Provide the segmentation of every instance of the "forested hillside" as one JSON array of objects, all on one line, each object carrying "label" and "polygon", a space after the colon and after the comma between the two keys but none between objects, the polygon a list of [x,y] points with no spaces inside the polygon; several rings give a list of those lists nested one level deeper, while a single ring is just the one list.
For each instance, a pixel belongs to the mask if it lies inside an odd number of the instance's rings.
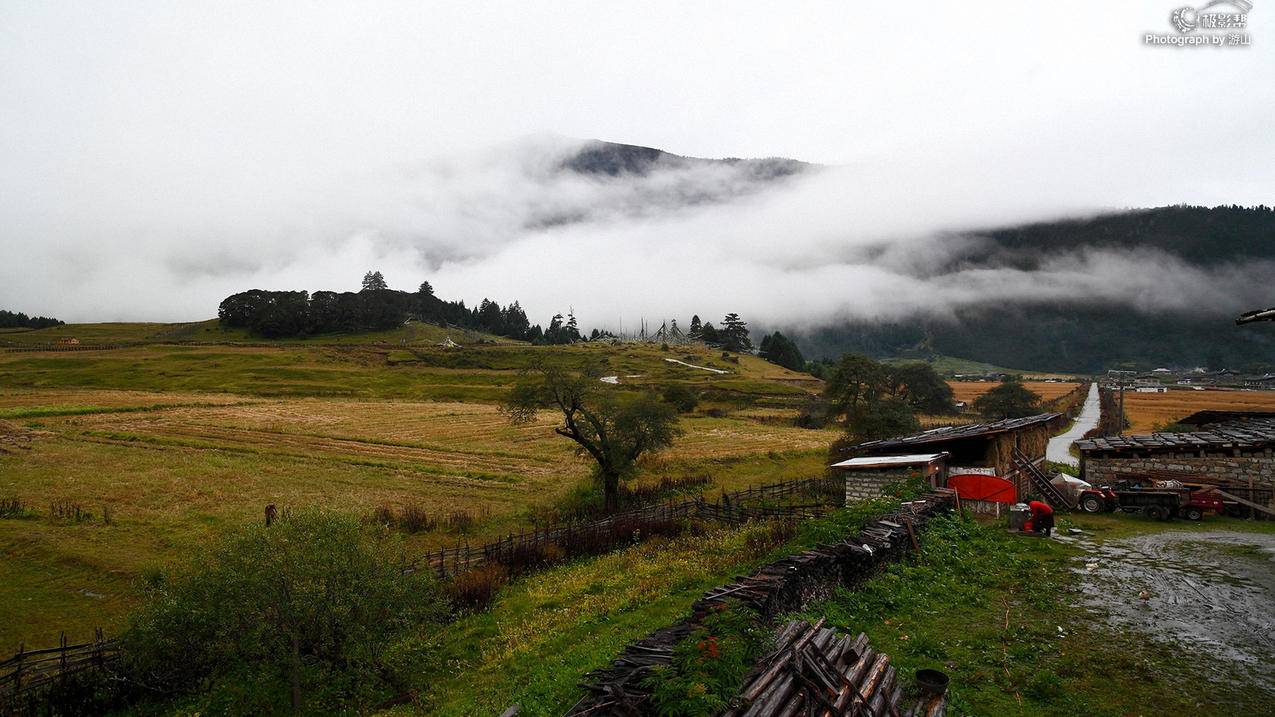
[{"label": "forested hillside", "polygon": [[[1096,301],[1083,295],[1070,300],[991,301],[938,316],[917,315],[890,322],[850,321],[798,334],[798,342],[807,356],[830,358],[847,351],[860,351],[879,356],[954,356],[1000,365],[1064,371],[1100,371],[1120,364],[1146,368],[1167,364],[1264,370],[1275,364],[1275,326],[1264,324],[1234,326],[1235,307],[1214,305],[1204,296],[1254,290],[1253,286],[1200,286],[1200,297],[1184,297],[1189,310]],[[1064,252],[1137,251],[1148,252],[1147,271],[1157,271],[1154,256],[1177,258],[1194,267],[1252,269],[1275,263],[1275,211],[1268,207],[1195,207],[1175,206],[975,233],[970,249],[953,258],[950,269],[976,267],[1036,270],[1043,261]],[[1271,305],[1275,305],[1275,287],[1270,288]]]}]

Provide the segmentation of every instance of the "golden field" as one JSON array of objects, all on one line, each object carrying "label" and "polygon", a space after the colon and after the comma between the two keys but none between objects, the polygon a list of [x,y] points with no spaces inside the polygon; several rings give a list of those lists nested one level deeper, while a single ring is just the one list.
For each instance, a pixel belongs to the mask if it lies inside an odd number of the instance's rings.
[{"label": "golden field", "polygon": [[1138,393],[1134,391],[1125,391],[1125,412],[1131,424],[1128,432],[1136,434],[1152,432],[1200,410],[1241,410],[1275,411],[1275,391],[1203,390],[1170,390],[1165,393]]},{"label": "golden field", "polygon": [[[532,425],[512,426],[497,410],[497,401],[535,355],[564,363],[603,358],[630,384],[686,382],[705,393],[699,410],[680,419],[685,433],[671,449],[643,462],[637,481],[694,475],[710,477],[709,491],[817,475],[836,431],[792,428],[796,407],[820,382],[748,356],[732,364],[709,352],[671,354],[648,346],[586,346],[558,349],[498,345],[450,352],[369,347],[180,346],[160,345],[72,353],[0,352],[0,432],[12,434],[0,443],[0,499],[18,499],[30,514],[0,521],[0,651],[55,644],[62,629],[75,641],[99,626],[115,633],[140,594],[139,580],[150,569],[191,554],[232,526],[261,519],[265,506],[320,507],[367,516],[378,506],[416,505],[439,517],[461,510],[480,520],[464,534],[443,528],[407,538],[414,550],[484,540],[525,527],[589,483],[590,467],[567,440],[553,434],[554,416],[546,412]],[[53,503],[76,504],[90,516],[80,521],[54,518]],[[732,371],[716,374],[667,363],[669,355]]]},{"label": "golden field", "polygon": [[[970,404],[979,397],[999,385],[995,382],[969,381],[947,381],[953,390],[956,400]],[[1023,385],[1033,392],[1039,395],[1043,401],[1049,401],[1064,396],[1077,388],[1077,383],[1068,382],[1023,381]]]}]

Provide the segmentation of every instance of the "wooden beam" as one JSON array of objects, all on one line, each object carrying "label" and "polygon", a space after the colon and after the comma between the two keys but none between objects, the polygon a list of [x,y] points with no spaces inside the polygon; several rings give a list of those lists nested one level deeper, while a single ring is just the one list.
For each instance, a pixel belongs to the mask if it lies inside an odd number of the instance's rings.
[{"label": "wooden beam", "polygon": [[1275,511],[1268,507],[1228,493],[1219,489],[1214,491],[1223,497],[1234,501],[1251,508],[1275,517]]}]

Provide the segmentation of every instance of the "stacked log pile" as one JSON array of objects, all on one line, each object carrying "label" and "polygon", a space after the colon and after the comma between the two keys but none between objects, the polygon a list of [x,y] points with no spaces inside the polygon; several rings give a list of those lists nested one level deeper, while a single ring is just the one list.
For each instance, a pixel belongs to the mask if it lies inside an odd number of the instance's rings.
[{"label": "stacked log pile", "polygon": [[[858,716],[871,717],[895,717],[902,714],[903,693],[888,655],[876,652],[869,646],[867,636],[861,632],[856,639],[824,627],[822,620],[814,624],[802,621],[790,622],[777,633],[775,651],[756,666],[746,682],[740,696],[740,706],[724,713],[723,717],[791,717],[802,714],[824,717]],[[946,695],[926,695],[918,698],[906,714],[941,717],[945,713]]]},{"label": "stacked log pile", "polygon": [[855,535],[835,544],[826,544],[770,563],[751,575],[712,589],[694,604],[690,618],[658,631],[631,645],[609,666],[586,675],[582,685],[587,694],[566,714],[570,717],[650,714],[649,691],[642,683],[654,667],[671,663],[674,645],[701,624],[705,616],[728,601],[737,601],[756,612],[759,620],[769,623],[782,614],[800,610],[813,602],[829,597],[837,587],[854,585],[871,576],[885,564],[918,547],[917,537],[931,517],[950,510],[955,502],[951,491],[934,492],[904,505],[898,511],[870,522]]}]

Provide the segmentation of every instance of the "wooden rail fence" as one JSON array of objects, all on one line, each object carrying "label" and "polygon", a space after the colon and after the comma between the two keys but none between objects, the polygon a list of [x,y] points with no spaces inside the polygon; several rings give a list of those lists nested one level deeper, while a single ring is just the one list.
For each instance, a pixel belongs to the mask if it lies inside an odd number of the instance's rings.
[{"label": "wooden rail fence", "polygon": [[[409,570],[429,569],[442,580],[490,563],[515,565],[530,555],[540,555],[559,549],[569,552],[580,546],[612,547],[632,540],[635,531],[642,531],[645,526],[656,526],[694,519],[709,520],[738,524],[748,520],[787,517],[802,519],[814,517],[841,503],[843,484],[836,478],[815,477],[762,485],[722,494],[717,501],[711,502],[702,496],[678,502],[667,502],[621,512],[596,520],[573,522],[510,535],[495,541],[475,546],[464,544],[428,552],[415,561]],[[758,502],[786,500],[799,497],[824,498],[821,502],[798,505],[749,506]]]},{"label": "wooden rail fence", "polygon": [[100,628],[95,631],[94,641],[77,644],[68,644],[65,633],[61,634],[59,646],[33,650],[20,649],[16,654],[0,662],[0,706],[4,696],[15,696],[26,690],[37,688],[77,672],[101,667],[118,659],[121,653],[116,640],[106,640]]},{"label": "wooden rail fence", "polygon": [[[599,520],[582,521],[516,534],[479,546],[464,545],[426,553],[408,571],[426,567],[444,579],[488,563],[509,564],[528,554],[542,554],[550,546],[588,546],[613,547],[634,540],[634,532],[649,527],[697,519],[739,524],[750,520],[784,517],[802,519],[818,516],[835,506],[842,495],[841,482],[835,479],[817,477],[756,486],[720,495],[716,501],[708,501],[702,496],[679,502],[667,502],[618,513]],[[57,647],[32,650],[21,649],[14,655],[0,662],[0,714],[8,701],[17,699],[24,692],[50,684],[68,675],[105,666],[118,660],[122,654],[118,641],[105,639],[99,628],[91,642],[69,645],[64,632]],[[798,497],[823,498],[818,502],[769,506],[766,501],[779,501]]]}]

